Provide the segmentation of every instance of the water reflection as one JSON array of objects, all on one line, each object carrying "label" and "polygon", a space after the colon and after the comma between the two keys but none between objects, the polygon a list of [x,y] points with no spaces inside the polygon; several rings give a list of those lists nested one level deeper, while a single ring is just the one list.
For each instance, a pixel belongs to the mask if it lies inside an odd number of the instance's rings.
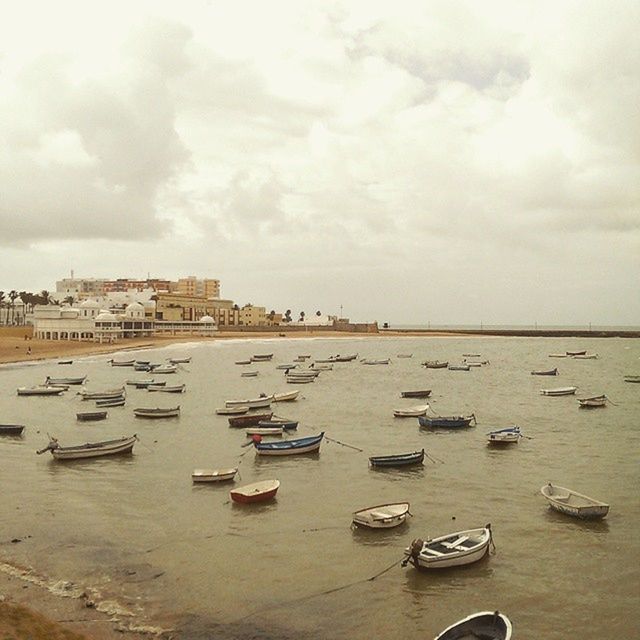
[{"label": "water reflection", "polygon": [[382,529],[376,529],[360,526],[353,524],[351,526],[353,540],[360,544],[371,546],[386,546],[390,544],[394,544],[398,545],[399,540],[406,538],[409,532],[409,520],[407,519],[401,524],[392,528]]}]

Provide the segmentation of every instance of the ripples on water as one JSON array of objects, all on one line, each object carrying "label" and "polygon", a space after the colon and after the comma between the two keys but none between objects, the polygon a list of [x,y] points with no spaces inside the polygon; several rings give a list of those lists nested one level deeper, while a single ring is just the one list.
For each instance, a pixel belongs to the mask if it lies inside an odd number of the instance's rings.
[{"label": "ripples on water", "polygon": [[[127,406],[109,409],[107,422],[77,423],[75,412],[93,408],[93,402],[81,402],[72,388],[60,398],[16,398],[15,387],[41,383],[46,376],[88,375],[88,389],[118,386],[126,379],[148,375],[107,365],[108,356],[87,358],[62,368],[53,363],[0,369],[0,421],[27,424],[24,438],[0,438],[2,502],[0,528],[0,558],[33,566],[48,575],[88,585],[165,626],[178,625],[184,637],[288,637],[368,639],[373,633],[412,639],[429,637],[472,611],[497,608],[511,616],[518,638],[633,638],[636,632],[640,513],[638,479],[640,385],[623,383],[623,374],[640,374],[639,340],[458,338],[220,341],[143,352],[155,362],[180,354],[194,357],[166,382],[185,381],[188,390],[182,397],[127,388]],[[226,417],[213,413],[227,399],[291,390],[275,366],[305,352],[319,358],[348,351],[368,358],[393,358],[392,365],[335,364],[312,384],[302,385],[298,402],[273,404],[275,413],[300,420],[298,436],[320,433],[362,449],[363,453],[326,441],[318,455],[272,459],[256,458],[241,429],[229,429]],[[410,540],[483,525],[491,521],[498,553],[470,567],[430,574],[397,566],[373,581],[365,581],[399,559]],[[240,484],[276,477],[282,482],[275,502],[247,507],[229,503],[229,485],[191,485],[190,472],[196,468],[240,465]],[[33,452],[46,445],[48,431],[66,445],[139,433],[134,456],[64,464]],[[418,399],[399,399],[400,390],[432,388],[431,406],[437,414],[476,413],[479,426],[458,432],[420,430],[415,419],[393,419],[393,408],[423,403]],[[603,522],[583,523],[549,510],[538,489],[549,480],[609,502],[612,510]],[[369,505],[408,500],[414,517],[398,529],[377,532],[350,529],[350,513]],[[368,468],[367,457],[423,449],[436,460],[416,469],[379,471]],[[540,396],[539,388],[578,385],[578,396],[605,393],[614,403],[603,409],[579,410],[574,396],[553,398]],[[469,371],[427,370],[419,365],[424,358],[457,361],[471,351],[492,364]],[[516,423],[529,438],[502,450],[486,447],[485,432]],[[181,404],[181,418],[146,422],[132,417],[133,406],[171,406]],[[234,361],[273,350],[274,361],[251,365],[260,371],[258,378],[242,378]],[[600,354],[599,360],[548,360],[547,354],[581,347]],[[551,361],[561,371],[559,377],[531,377],[530,370],[548,368]],[[306,597],[359,581],[355,586],[317,597]],[[397,353],[412,353],[414,358],[396,359]],[[22,544],[5,544],[13,538],[24,538]]]}]

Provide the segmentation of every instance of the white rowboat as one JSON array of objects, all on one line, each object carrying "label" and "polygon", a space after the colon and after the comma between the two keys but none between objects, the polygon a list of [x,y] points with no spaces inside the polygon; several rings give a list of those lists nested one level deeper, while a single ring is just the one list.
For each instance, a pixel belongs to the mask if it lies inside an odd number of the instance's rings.
[{"label": "white rowboat", "polygon": [[561,396],[572,395],[576,393],[577,387],[562,387],[564,388],[545,389],[541,389],[540,392],[542,395],[551,396]]},{"label": "white rowboat", "polygon": [[273,402],[286,402],[293,401],[297,400],[297,398],[300,392],[299,390],[295,390],[290,392],[285,392],[273,394],[272,399],[273,397]]},{"label": "white rowboat", "polygon": [[424,405],[419,405],[411,407],[404,409],[394,409],[394,417],[413,417],[424,416],[429,408],[430,404]]},{"label": "white rowboat", "polygon": [[354,512],[352,517],[352,521],[354,525],[377,529],[380,528],[390,528],[401,525],[405,522],[408,515],[411,515],[409,511],[410,505],[407,501],[402,503],[394,503],[374,506]]},{"label": "white rowboat", "polygon": [[498,612],[484,611],[470,615],[447,628],[438,635],[434,640],[511,640],[512,634],[512,625],[509,619],[504,615]]},{"label": "white rowboat", "polygon": [[541,493],[547,500],[552,508],[567,515],[584,519],[596,519],[605,517],[609,510],[609,505],[569,489],[549,483],[541,488]]},{"label": "white rowboat", "polygon": [[238,470],[237,468],[231,468],[227,469],[197,469],[192,472],[192,480],[194,483],[203,482],[220,482],[233,480]]},{"label": "white rowboat", "polygon": [[248,407],[251,409],[264,408],[268,408],[272,401],[272,396],[266,396],[252,399],[232,400],[228,400],[224,403],[226,407],[238,407],[236,406]]}]

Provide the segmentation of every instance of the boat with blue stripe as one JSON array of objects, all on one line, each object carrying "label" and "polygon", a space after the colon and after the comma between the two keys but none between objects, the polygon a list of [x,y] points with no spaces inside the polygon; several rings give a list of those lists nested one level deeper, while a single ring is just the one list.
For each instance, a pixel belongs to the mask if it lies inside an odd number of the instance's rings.
[{"label": "boat with blue stripe", "polygon": [[257,454],[277,456],[303,454],[315,452],[319,450],[324,435],[323,431],[319,435],[276,442],[268,442],[264,443],[260,441],[260,436],[254,436],[254,446]]}]

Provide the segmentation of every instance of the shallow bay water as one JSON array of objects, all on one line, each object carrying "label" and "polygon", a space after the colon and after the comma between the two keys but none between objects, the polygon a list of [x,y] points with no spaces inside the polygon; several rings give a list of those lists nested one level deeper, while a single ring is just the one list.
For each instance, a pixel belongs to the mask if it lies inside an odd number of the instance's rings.
[{"label": "shallow bay water", "polygon": [[[640,385],[624,383],[624,374],[640,374],[640,341],[634,339],[520,338],[366,338],[344,339],[285,339],[206,342],[116,355],[115,359],[138,357],[159,362],[170,356],[193,356],[166,383],[186,382],[184,395],[152,393],[127,387],[127,406],[110,409],[106,422],[77,423],[75,412],[94,408],[94,402],[81,402],[74,387],[58,398],[16,397],[15,388],[43,382],[46,376],[88,375],[87,389],[111,387],[149,375],[108,365],[109,356],[78,358],[71,367],[49,362],[0,368],[0,422],[27,424],[24,438],[0,438],[0,559],[87,586],[158,625],[178,628],[179,637],[368,638],[374,633],[409,639],[431,637],[454,621],[477,610],[501,610],[512,619],[516,638],[634,638],[639,608],[640,513],[638,463],[640,448]],[[229,429],[226,417],[214,414],[225,400],[298,389],[299,401],[271,405],[276,414],[300,420],[298,437],[321,432],[363,452],[326,440],[317,455],[257,458],[241,429]],[[410,541],[483,525],[491,522],[497,552],[471,567],[428,573],[398,566]],[[194,468],[240,466],[235,486],[274,477],[282,482],[276,501],[243,507],[229,502],[229,484],[194,486],[189,475]],[[34,451],[47,444],[49,432],[64,446],[137,433],[140,439],[132,456],[62,464]],[[419,430],[416,418],[394,419],[392,409],[424,403],[400,397],[400,390],[432,388],[431,407],[438,414],[476,413],[478,426],[457,432]],[[538,491],[549,480],[612,504],[607,519],[584,523],[551,511]],[[351,530],[351,512],[369,505],[409,500],[413,517],[404,526],[386,531]],[[277,366],[305,353],[321,359],[336,353],[359,353],[357,361],[337,364],[310,385],[288,385]],[[424,449],[434,460],[417,469],[378,471],[368,468],[367,457]],[[575,396],[553,398],[539,395],[542,387],[578,386],[577,397],[606,393],[612,402],[604,409],[580,410]],[[425,369],[419,364],[427,358],[461,362],[464,353],[477,353],[491,364],[467,372]],[[486,447],[486,431],[517,423],[527,438],[504,449]],[[153,421],[135,419],[132,407],[167,407],[181,404],[180,418]],[[547,355],[577,348],[600,354],[598,360],[551,359]],[[244,367],[233,364],[254,354],[274,352],[273,360]],[[530,371],[558,366],[558,377],[531,377]],[[364,366],[359,359],[390,357],[390,365]],[[257,378],[241,378],[241,370],[259,369]],[[369,581],[395,562],[397,566]]]}]

